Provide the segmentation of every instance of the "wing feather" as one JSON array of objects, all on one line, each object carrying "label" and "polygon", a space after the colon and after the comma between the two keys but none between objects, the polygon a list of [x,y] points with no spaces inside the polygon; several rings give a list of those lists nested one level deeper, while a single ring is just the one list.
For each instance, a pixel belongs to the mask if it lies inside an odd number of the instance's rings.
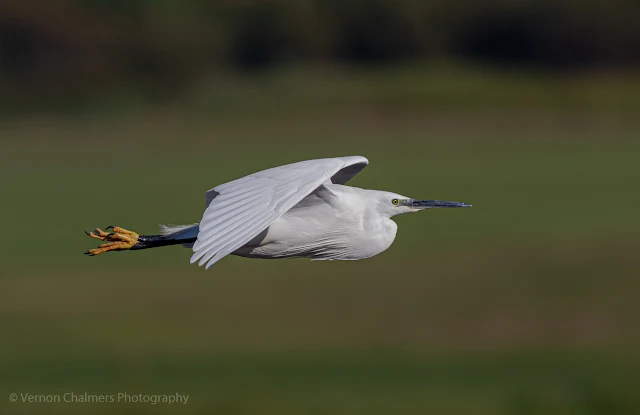
[{"label": "wing feather", "polygon": [[191,263],[198,262],[208,268],[225,256],[237,250],[266,229],[275,220],[282,215],[324,183],[332,179],[344,183],[368,164],[368,159],[358,156],[310,160],[264,170],[218,186],[207,192],[208,206],[203,216],[196,242],[192,245],[194,253],[191,258]]}]

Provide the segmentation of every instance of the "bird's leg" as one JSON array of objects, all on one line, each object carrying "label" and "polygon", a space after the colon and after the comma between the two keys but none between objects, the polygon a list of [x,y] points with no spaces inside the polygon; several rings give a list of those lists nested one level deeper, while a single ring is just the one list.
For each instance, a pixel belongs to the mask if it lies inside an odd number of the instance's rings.
[{"label": "bird's leg", "polygon": [[117,226],[108,226],[107,230],[111,229],[113,232],[106,232],[98,228],[91,232],[84,232],[92,238],[109,242],[99,246],[98,248],[88,250],[85,254],[92,256],[98,255],[105,252],[112,251],[128,250],[133,248],[138,242],[139,235],[136,233]]},{"label": "bird's leg", "polygon": [[87,251],[85,254],[92,256],[98,255],[105,252],[111,251],[115,251],[126,250],[131,249],[131,245],[126,242],[108,242],[110,243],[103,244],[96,248]]}]

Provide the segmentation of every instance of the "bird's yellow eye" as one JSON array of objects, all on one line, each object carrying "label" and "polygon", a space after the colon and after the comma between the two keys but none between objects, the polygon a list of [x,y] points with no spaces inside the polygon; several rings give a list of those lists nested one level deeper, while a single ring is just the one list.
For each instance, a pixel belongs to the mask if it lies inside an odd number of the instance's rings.
[{"label": "bird's yellow eye", "polygon": [[392,203],[393,205],[397,205],[399,204],[399,200],[397,199],[392,199]]}]

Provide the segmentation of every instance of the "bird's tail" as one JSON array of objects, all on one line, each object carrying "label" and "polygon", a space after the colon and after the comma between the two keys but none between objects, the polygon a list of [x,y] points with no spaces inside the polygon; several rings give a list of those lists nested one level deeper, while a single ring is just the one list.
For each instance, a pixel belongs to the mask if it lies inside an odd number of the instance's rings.
[{"label": "bird's tail", "polygon": [[183,244],[184,247],[189,248],[193,247],[199,231],[199,223],[188,225],[172,225],[160,224],[160,233],[164,240],[177,241]]},{"label": "bird's tail", "polygon": [[92,238],[107,242],[97,248],[90,250],[84,253],[91,256],[110,251],[131,250],[136,250],[181,244],[186,247],[191,248],[195,242],[199,231],[199,224],[194,224],[190,225],[160,225],[160,235],[142,235],[117,226],[111,226],[106,228],[107,231],[112,230],[112,232],[105,232],[98,228],[91,232],[85,233]]}]

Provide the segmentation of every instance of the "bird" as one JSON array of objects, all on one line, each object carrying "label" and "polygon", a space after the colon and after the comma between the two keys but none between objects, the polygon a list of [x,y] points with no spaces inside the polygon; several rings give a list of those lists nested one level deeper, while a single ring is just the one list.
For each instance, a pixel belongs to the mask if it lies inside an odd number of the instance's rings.
[{"label": "bird", "polygon": [[106,243],[85,252],[89,257],[112,251],[137,250],[180,244],[193,250],[190,263],[197,263],[207,269],[229,254],[250,258],[308,258],[312,260],[358,260],[372,257],[388,249],[396,238],[397,224],[390,218],[402,214],[437,208],[460,208],[472,206],[463,202],[413,199],[396,193],[348,186],[345,184],[369,164],[368,158],[360,156],[348,156],[302,161],[268,169],[217,186],[206,192],[206,208],[200,222],[188,225],[160,225],[160,235],[142,235],[119,226],[108,226],[104,231],[99,228],[85,234]]}]

